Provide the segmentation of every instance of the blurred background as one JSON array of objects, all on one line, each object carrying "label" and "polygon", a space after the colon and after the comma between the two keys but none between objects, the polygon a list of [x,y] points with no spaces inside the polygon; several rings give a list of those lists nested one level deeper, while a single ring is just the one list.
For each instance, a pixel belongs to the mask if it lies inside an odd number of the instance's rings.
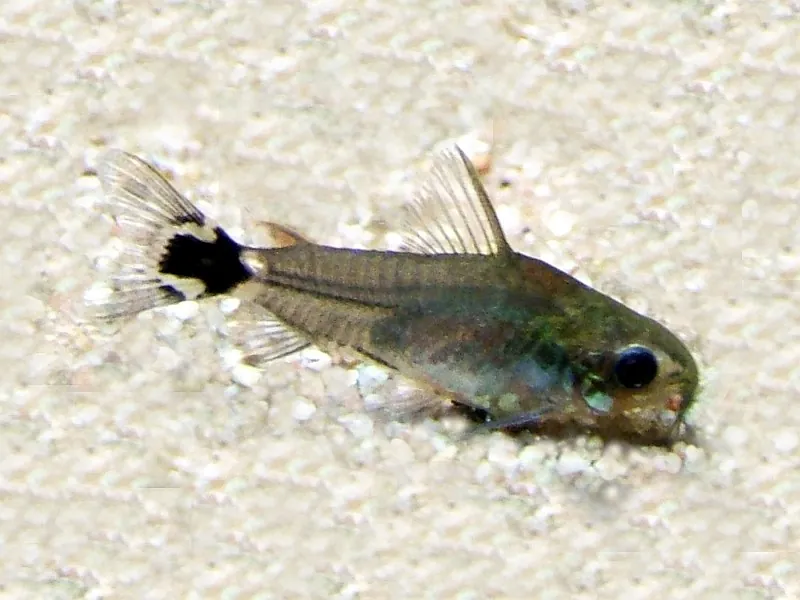
[{"label": "blurred background", "polygon": [[[0,7],[0,254],[3,264],[0,333],[0,598],[670,598],[796,598],[800,592],[800,412],[793,409],[800,389],[800,332],[798,235],[800,160],[800,6],[797,2],[552,0],[537,3],[411,0],[402,3],[341,1],[142,2],[29,0]],[[703,367],[703,389],[690,418],[698,440],[666,449],[633,446],[585,435],[564,439],[496,434],[457,443],[436,420],[412,425],[377,421],[363,410],[353,369],[315,352],[271,365],[262,378],[227,361],[221,330],[226,306],[189,304],[107,329],[78,326],[70,316],[114,240],[111,224],[97,213],[101,193],[93,171],[103,150],[116,146],[150,159],[209,214],[244,242],[258,236],[257,220],[284,222],[320,242],[378,249],[435,147],[456,139],[486,168],[486,183],[514,248],[547,259],[668,324],[688,341]]]}]

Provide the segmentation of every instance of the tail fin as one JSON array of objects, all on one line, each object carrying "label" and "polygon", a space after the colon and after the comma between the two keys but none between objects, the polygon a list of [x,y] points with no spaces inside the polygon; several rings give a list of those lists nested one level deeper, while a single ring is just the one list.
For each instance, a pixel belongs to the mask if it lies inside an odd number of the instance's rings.
[{"label": "tail fin", "polygon": [[183,301],[227,293],[250,277],[251,272],[240,260],[242,247],[177,191],[159,172],[138,157],[121,151],[112,150],[104,157],[98,171],[110,212],[115,219],[123,246],[117,261],[119,269],[101,289],[93,289],[86,297],[90,316],[103,319],[112,319]]}]

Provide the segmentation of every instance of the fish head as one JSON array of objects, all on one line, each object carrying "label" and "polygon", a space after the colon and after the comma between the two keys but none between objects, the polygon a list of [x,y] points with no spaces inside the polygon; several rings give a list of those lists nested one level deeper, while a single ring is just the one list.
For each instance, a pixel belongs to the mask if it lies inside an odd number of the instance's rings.
[{"label": "fish head", "polygon": [[662,324],[594,290],[590,290],[591,300],[582,311],[586,320],[570,320],[580,325],[571,337],[573,343],[570,353],[575,358],[578,392],[589,411],[601,422],[607,422],[611,428],[618,428],[642,434],[667,427],[665,437],[673,437],[695,400],[698,388],[698,367],[689,349],[675,334]]}]

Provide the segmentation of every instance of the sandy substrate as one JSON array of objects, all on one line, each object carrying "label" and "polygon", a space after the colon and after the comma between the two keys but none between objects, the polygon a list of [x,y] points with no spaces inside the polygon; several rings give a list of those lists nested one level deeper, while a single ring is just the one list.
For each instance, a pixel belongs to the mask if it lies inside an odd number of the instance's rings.
[{"label": "sandy substrate", "polygon": [[[798,202],[800,171],[800,9],[796,2],[540,2],[430,2],[137,2],[3,2],[0,15],[0,216],[2,269],[0,343],[0,598],[609,598],[644,599],[797,598],[800,593],[800,343]],[[253,220],[279,220],[322,242],[375,248],[410,189],[410,181],[439,142],[465,135],[493,143],[492,168],[485,179],[514,246],[583,273],[599,286],[682,332],[703,365],[704,387],[692,418],[702,443],[646,449],[584,436],[562,440],[494,435],[454,444],[439,422],[387,425],[364,415],[346,368],[311,359],[273,364],[258,383],[225,365],[219,305],[190,306],[101,331],[78,327],[68,318],[70,302],[98,277],[92,266],[112,237],[111,226],[96,213],[99,185],[91,173],[100,152],[114,145],[153,159],[236,236],[256,235]]]}]

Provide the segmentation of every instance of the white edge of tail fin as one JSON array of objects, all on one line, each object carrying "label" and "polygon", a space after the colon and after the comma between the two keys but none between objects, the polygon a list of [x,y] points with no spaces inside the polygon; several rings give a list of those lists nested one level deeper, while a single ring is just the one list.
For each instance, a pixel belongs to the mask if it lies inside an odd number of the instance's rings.
[{"label": "white edge of tail fin", "polygon": [[116,237],[109,246],[111,251],[104,262],[110,277],[90,288],[84,296],[84,309],[80,317],[82,321],[111,320],[136,314],[140,312],[200,297],[205,291],[205,285],[200,279],[170,276],[160,272],[160,266],[175,236],[182,233],[206,242],[213,242],[217,237],[217,226],[170,184],[164,176],[141,158],[123,151],[114,149],[101,156],[97,172],[105,195],[101,208],[114,219]]}]

